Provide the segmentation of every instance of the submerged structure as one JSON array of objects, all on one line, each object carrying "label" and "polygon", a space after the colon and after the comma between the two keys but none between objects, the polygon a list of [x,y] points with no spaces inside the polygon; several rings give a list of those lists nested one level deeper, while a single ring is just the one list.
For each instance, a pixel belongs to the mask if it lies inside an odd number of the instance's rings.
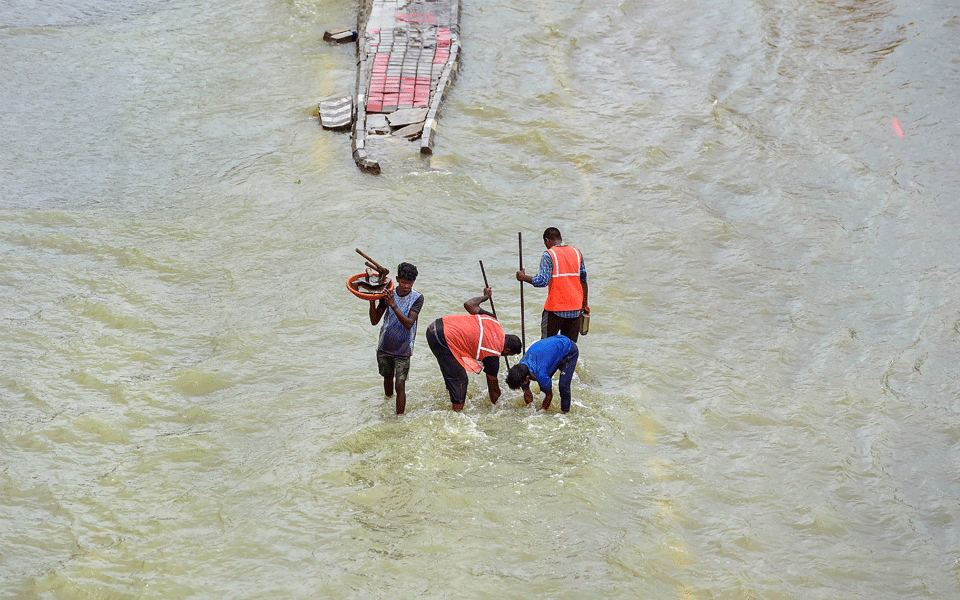
[{"label": "submerged structure", "polygon": [[357,31],[341,30],[326,33],[325,39],[339,42],[356,41],[358,69],[354,95],[320,102],[319,115],[322,126],[327,129],[351,129],[353,158],[360,169],[370,173],[380,173],[380,159],[399,141],[403,142],[404,150],[425,155],[432,154],[439,110],[445,96],[456,75],[460,52],[459,25],[459,0],[361,0]]}]

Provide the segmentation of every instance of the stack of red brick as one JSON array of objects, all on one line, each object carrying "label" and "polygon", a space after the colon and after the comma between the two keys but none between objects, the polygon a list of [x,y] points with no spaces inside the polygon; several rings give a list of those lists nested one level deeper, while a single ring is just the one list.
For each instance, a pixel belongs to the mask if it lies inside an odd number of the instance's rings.
[{"label": "stack of red brick", "polygon": [[[436,45],[409,48],[405,42],[398,43],[372,44],[376,51],[373,62],[366,113],[387,113],[406,108],[428,108],[435,72],[439,73],[444,63],[449,59],[451,42],[451,30],[446,27],[438,27],[436,31]],[[435,15],[412,15],[402,15],[403,20],[412,21],[416,18],[428,21]]]}]

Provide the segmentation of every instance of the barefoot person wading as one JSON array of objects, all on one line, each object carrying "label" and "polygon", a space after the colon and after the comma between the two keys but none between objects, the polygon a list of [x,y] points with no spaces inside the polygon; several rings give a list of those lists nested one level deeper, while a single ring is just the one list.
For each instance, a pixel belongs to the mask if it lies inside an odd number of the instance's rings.
[{"label": "barefoot person wading", "polygon": [[396,414],[404,414],[406,401],[405,384],[409,371],[416,333],[416,324],[424,302],[424,296],[412,289],[418,274],[417,267],[405,262],[398,265],[395,289],[382,296],[379,301],[370,300],[369,317],[372,325],[377,325],[383,319],[378,343],[377,358],[379,373],[383,378],[384,392],[387,397],[392,397],[396,387]]},{"label": "barefoot person wading", "polygon": [[519,354],[522,350],[521,339],[515,335],[505,335],[497,319],[489,312],[480,308],[480,304],[490,299],[492,292],[488,286],[483,295],[466,301],[463,306],[468,313],[439,318],[429,325],[426,335],[427,341],[436,358],[451,400],[453,410],[459,412],[464,408],[469,380],[467,372],[478,373],[483,370],[486,375],[489,399],[495,405],[501,394],[497,376],[501,357]]}]

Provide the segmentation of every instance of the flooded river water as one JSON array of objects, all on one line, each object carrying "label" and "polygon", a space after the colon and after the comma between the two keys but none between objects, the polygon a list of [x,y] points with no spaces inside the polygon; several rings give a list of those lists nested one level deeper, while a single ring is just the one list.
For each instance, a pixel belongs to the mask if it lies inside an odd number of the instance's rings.
[{"label": "flooded river water", "polygon": [[[0,598],[33,600],[409,598],[948,599],[960,596],[960,177],[959,172],[960,10],[946,0],[787,0],[462,2],[462,68],[442,111],[431,161],[395,162],[377,178],[357,171],[347,137],[318,127],[316,101],[351,91],[355,75],[354,48],[323,43],[324,30],[356,23],[356,3],[345,0],[69,0],[55,3],[15,0],[0,5],[0,451]],[[525,408],[519,391],[492,407],[477,376],[462,414],[452,413],[440,373],[423,337],[426,322],[453,312],[483,288],[482,259],[507,333],[521,329],[517,232],[523,232],[524,266],[536,266],[547,226],[555,226],[586,256],[592,313],[568,415]],[[396,418],[375,369],[377,330],[344,281],[363,267],[355,247],[389,265],[414,262],[425,301],[408,387],[407,414]],[[524,289],[526,344],[536,339],[544,291]]]}]

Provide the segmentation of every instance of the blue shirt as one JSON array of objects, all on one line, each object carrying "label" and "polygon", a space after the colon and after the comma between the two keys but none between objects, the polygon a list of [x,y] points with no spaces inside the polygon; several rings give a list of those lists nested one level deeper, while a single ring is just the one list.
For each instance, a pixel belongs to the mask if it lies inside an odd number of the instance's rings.
[{"label": "blue shirt", "polygon": [[[545,251],[541,259],[539,273],[531,278],[531,282],[534,287],[547,287],[552,277],[553,266],[553,261],[549,251]],[[574,310],[572,311],[550,311],[558,316],[564,318],[575,318],[580,316],[581,310]],[[586,282],[587,278],[584,261],[581,252],[580,273],[580,278],[581,282]],[[565,246],[565,244],[557,244],[557,246]]]},{"label": "blue shirt", "polygon": [[[405,357],[412,356],[416,332],[416,322],[409,331],[399,320],[393,310],[387,307],[379,336],[378,350],[394,356]],[[413,312],[421,312],[424,297],[413,289],[405,296],[398,296],[396,290],[392,291],[397,308],[407,317]],[[380,302],[385,303],[382,299]]]},{"label": "blue shirt", "polygon": [[545,392],[550,390],[552,385],[551,376],[558,367],[563,359],[572,349],[573,342],[568,338],[562,335],[557,335],[552,337],[542,339],[535,342],[529,347],[519,363],[527,366],[532,376],[536,379],[541,391]]}]

